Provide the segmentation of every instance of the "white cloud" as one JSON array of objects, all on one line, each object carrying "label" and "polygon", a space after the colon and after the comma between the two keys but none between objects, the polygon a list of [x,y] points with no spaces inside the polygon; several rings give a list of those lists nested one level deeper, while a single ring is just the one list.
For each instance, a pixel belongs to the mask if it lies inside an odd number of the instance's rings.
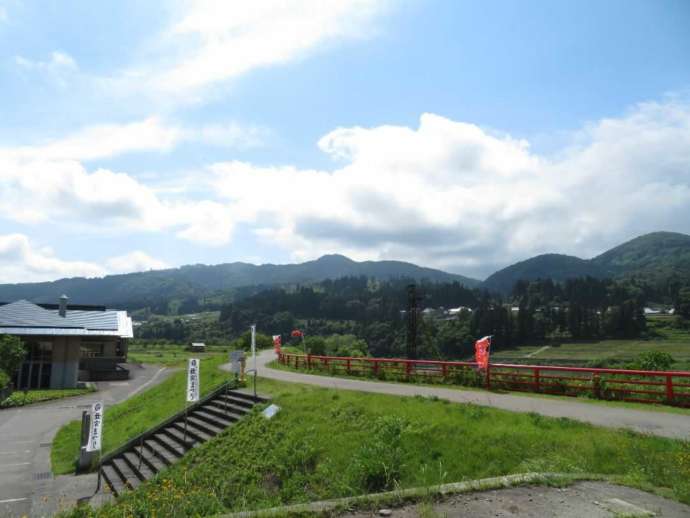
[{"label": "white cloud", "polygon": [[233,137],[237,145],[256,142],[257,136],[254,130],[243,144],[240,126],[189,128],[165,125],[158,118],[150,118],[143,121],[121,125],[104,125],[90,127],[65,138],[40,145],[0,149],[0,213],[10,220],[36,224],[56,219],[79,228],[103,229],[103,225],[123,231],[150,231],[173,230],[182,237],[198,242],[215,245],[228,243],[233,227],[226,207],[214,201],[173,198],[169,199],[129,174],[102,168],[88,170],[81,161],[110,158],[127,152],[144,151],[167,151],[183,140],[216,144],[224,136],[228,143]]},{"label": "white cloud", "polygon": [[111,258],[107,260],[108,270],[112,273],[124,273],[164,269],[170,267],[167,263],[158,259],[154,258],[142,251],[137,250],[124,255]]},{"label": "white cloud", "polygon": [[372,22],[384,9],[389,0],[258,0],[251,2],[230,2],[222,0],[179,1],[170,23],[142,53],[142,64],[130,68],[105,81],[114,89],[128,91],[147,91],[155,95],[166,94],[187,99],[206,88],[238,77],[258,68],[293,62],[329,44],[345,39],[368,37],[372,31]]},{"label": "white cloud", "polygon": [[101,277],[109,274],[133,272],[167,268],[167,263],[155,258],[140,250],[130,252],[123,255],[106,259],[103,265],[91,262],[63,260],[57,257],[50,248],[34,246],[26,235],[19,233],[0,235],[0,283],[29,282],[38,282],[70,277]]},{"label": "white cloud", "polygon": [[24,282],[50,280],[58,278],[78,276],[94,277],[105,275],[105,269],[95,264],[81,261],[67,261],[56,258],[49,249],[37,249],[32,246],[27,236],[20,234],[0,235],[0,282]]},{"label": "white cloud", "polygon": [[622,118],[601,120],[579,132],[575,145],[554,158],[532,154],[527,142],[504,135],[495,135],[471,124],[455,122],[433,114],[422,115],[418,129],[395,126],[340,128],[323,137],[318,144],[325,152],[347,163],[334,171],[299,170],[291,167],[259,167],[238,161],[214,164],[217,193],[227,199],[236,221],[245,221],[255,226],[257,235],[290,251],[296,259],[311,258],[335,250],[360,258],[401,258],[482,276],[497,268],[534,254],[555,251],[589,256],[638,233],[662,229],[690,231],[690,104],[675,100],[638,105]]},{"label": "white cloud", "polygon": [[74,59],[67,53],[60,51],[52,51],[49,61],[31,60],[21,56],[16,56],[15,61],[17,65],[23,68],[31,70],[36,70],[50,72],[55,72],[61,70],[76,70],[78,67]]},{"label": "white cloud", "polygon": [[0,23],[3,23],[8,21],[8,14],[6,8],[0,5]]}]

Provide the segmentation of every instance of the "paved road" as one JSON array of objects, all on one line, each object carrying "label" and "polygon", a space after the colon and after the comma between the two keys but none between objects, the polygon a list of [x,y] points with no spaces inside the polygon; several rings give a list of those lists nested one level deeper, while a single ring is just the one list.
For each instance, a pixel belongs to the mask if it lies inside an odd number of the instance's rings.
[{"label": "paved road", "polygon": [[60,495],[74,493],[75,486],[87,484],[95,489],[94,477],[59,477],[55,479],[51,476],[50,453],[52,440],[60,427],[69,421],[81,418],[82,411],[89,408],[93,401],[102,400],[106,406],[117,403],[162,380],[167,376],[169,369],[149,365],[141,367],[131,366],[132,379],[121,382],[97,382],[99,391],[88,395],[14,409],[0,410],[0,517],[33,516],[50,516],[60,505],[59,499],[66,498]]},{"label": "paved road", "polygon": [[259,376],[283,381],[315,385],[330,388],[405,396],[434,396],[454,402],[463,403],[471,403],[520,412],[533,412],[550,417],[565,417],[605,427],[630,429],[640,432],[673,438],[690,439],[690,415],[669,413],[658,411],[649,411],[579,402],[576,400],[535,397],[511,394],[501,394],[484,391],[474,391],[420,386],[412,384],[394,383],[338,378],[285,371],[269,368],[265,365],[276,358],[272,349],[260,352],[257,362]]}]

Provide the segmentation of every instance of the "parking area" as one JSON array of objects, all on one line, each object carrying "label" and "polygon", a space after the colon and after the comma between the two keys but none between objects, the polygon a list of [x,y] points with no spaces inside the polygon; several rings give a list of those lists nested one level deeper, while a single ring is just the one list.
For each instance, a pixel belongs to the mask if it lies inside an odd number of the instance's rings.
[{"label": "parking area", "polygon": [[81,414],[95,401],[102,400],[106,407],[124,400],[162,380],[171,372],[163,367],[147,365],[141,366],[131,365],[131,379],[125,381],[97,383],[98,391],[84,396],[59,400],[25,407],[0,411],[0,509],[0,517],[50,516],[80,491],[88,491],[91,485],[95,491],[95,476],[76,477],[68,476],[54,478],[51,473],[50,454],[53,439],[59,428],[70,421],[81,418]]}]

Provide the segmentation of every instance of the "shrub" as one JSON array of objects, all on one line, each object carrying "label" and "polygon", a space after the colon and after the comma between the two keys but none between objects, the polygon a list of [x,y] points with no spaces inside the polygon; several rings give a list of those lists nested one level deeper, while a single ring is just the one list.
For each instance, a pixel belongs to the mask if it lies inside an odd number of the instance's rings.
[{"label": "shrub", "polygon": [[23,362],[26,355],[26,351],[18,337],[7,335],[2,335],[0,338],[0,371],[4,372],[10,379],[13,376]]},{"label": "shrub", "polygon": [[631,367],[642,370],[661,371],[669,370],[670,368],[675,362],[674,358],[670,354],[659,351],[651,351],[640,354]]}]

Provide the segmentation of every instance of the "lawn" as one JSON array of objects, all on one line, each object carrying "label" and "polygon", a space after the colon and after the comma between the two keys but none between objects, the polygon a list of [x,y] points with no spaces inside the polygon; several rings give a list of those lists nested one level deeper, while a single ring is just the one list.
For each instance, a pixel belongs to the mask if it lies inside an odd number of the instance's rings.
[{"label": "lawn", "polygon": [[203,353],[194,352],[187,350],[186,346],[180,345],[152,344],[150,345],[137,345],[129,347],[128,356],[128,361],[135,363],[141,363],[156,364],[170,366],[179,366],[184,364],[188,358],[208,359],[220,356],[227,357],[227,347],[216,346],[216,347],[207,346],[207,351]]},{"label": "lawn", "polygon": [[[185,405],[186,371],[180,370],[158,385],[119,404],[106,409],[103,422],[103,455],[115,449],[127,441],[166,419],[175,413],[183,409]],[[74,473],[75,465],[79,453],[80,421],[72,421],[59,430],[53,442],[51,453],[52,470],[54,474]],[[201,361],[201,394],[204,395],[229,378],[227,373],[221,371],[217,368],[225,360],[224,356],[215,356]]]},{"label": "lawn", "polygon": [[181,462],[137,490],[98,510],[83,509],[71,512],[71,516],[142,517],[155,513],[161,516],[201,516],[382,491],[526,472],[564,472],[578,474],[603,474],[621,482],[644,488],[658,487],[660,492],[690,504],[690,443],[597,427],[565,419],[555,419],[418,397],[410,398],[327,389],[260,379],[259,391],[270,396],[282,409],[272,421],[256,413],[188,454]]},{"label": "lawn", "polygon": [[641,354],[646,352],[655,351],[665,352],[671,355],[678,363],[673,368],[681,370],[690,368],[690,332],[669,328],[662,319],[648,319],[648,327],[654,337],[647,340],[607,340],[583,342],[567,342],[556,346],[530,345],[507,350],[496,351],[492,359],[497,362],[520,359],[522,363],[529,360],[537,363],[542,360],[557,364],[557,360],[586,362],[611,361],[622,363],[633,360]]},{"label": "lawn", "polygon": [[31,390],[26,392],[22,391],[15,391],[7,398],[0,402],[0,408],[7,408],[23,406],[46,401],[83,395],[94,391],[94,389],[54,389],[50,390]]}]

